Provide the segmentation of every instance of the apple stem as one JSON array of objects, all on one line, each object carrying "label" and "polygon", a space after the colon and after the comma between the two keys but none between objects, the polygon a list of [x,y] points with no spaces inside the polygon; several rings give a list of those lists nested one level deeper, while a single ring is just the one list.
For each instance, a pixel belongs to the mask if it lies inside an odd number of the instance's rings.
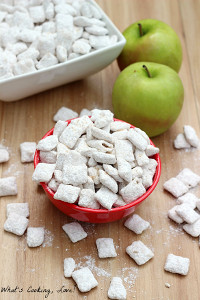
[{"label": "apple stem", "polygon": [[138,23],[139,28],[140,36],[143,36],[143,32],[141,23]]},{"label": "apple stem", "polygon": [[150,78],[152,77],[146,65],[143,65],[143,67],[146,71],[148,75],[149,79]]}]

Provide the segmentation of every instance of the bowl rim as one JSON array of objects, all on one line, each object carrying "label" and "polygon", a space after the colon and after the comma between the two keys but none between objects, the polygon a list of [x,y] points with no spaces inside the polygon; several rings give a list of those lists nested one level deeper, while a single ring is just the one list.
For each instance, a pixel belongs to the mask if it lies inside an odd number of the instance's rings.
[{"label": "bowl rim", "polygon": [[[123,206],[111,208],[110,210],[104,209],[95,209],[79,206],[76,204],[70,203],[60,200],[54,199],[54,195],[55,193],[48,187],[47,183],[41,182],[40,183],[40,184],[46,193],[50,195],[54,200],[59,201],[66,205],[68,207],[72,209],[77,210],[81,212],[90,213],[106,214],[109,212],[119,212],[130,208],[139,204],[147,198],[153,191],[156,187],[160,178],[161,172],[161,160],[159,154],[154,154],[156,155],[152,156],[157,162],[156,171],[154,175],[153,182],[152,184],[146,191],[142,196]],[[34,157],[34,170],[40,161],[39,154],[40,151],[36,149]],[[43,139],[53,134],[54,127],[48,131],[42,138]],[[118,121],[126,123],[130,125],[131,127],[129,128],[135,128],[135,126],[129,123],[119,119],[113,118],[114,121]],[[79,117],[71,119],[65,121],[69,124],[70,124],[72,120],[79,118]],[[150,144],[154,146],[155,147],[154,143],[153,143],[150,138]]]}]

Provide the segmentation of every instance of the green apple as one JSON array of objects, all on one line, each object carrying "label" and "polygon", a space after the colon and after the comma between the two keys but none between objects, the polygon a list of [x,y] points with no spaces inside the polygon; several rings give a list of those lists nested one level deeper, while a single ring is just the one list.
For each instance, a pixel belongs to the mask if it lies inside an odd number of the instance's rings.
[{"label": "green apple", "polygon": [[176,120],[182,108],[184,96],[184,89],[180,78],[176,72],[168,66],[150,62],[139,62],[129,66],[122,71],[117,78],[114,85],[112,95],[112,101],[115,117],[142,129],[151,137],[156,136],[166,131]]},{"label": "green apple", "polygon": [[145,19],[131,25],[123,32],[123,34],[126,40],[126,43],[120,55],[117,60],[120,69],[122,70],[129,65],[136,62],[143,61],[154,62],[166,65],[172,68],[178,72],[181,66],[182,60],[182,50],[181,43],[178,36],[175,32],[170,26],[163,22],[158,20],[150,19]]}]

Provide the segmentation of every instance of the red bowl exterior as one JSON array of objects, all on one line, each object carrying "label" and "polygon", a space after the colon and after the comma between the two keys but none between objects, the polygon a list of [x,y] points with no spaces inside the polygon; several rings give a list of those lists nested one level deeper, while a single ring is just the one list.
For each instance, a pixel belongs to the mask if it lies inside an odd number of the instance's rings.
[{"label": "red bowl exterior", "polygon": [[[153,184],[147,189],[146,193],[134,201],[124,206],[111,209],[112,210],[102,209],[97,210],[78,206],[79,205],[67,203],[63,201],[54,199],[54,192],[48,187],[46,183],[40,183],[51,202],[61,211],[65,214],[77,220],[86,222],[95,223],[104,223],[116,221],[122,218],[127,216],[135,211],[136,207],[150,195],[153,191],[158,183],[160,177],[161,171],[161,162],[159,154],[152,156],[158,163],[154,177]],[[36,150],[34,158],[34,169],[37,165],[40,161],[39,152],[40,151]],[[48,136],[53,134],[54,127],[46,133],[42,139],[46,138]],[[124,122],[123,121],[116,119],[113,120],[118,121]],[[68,124],[72,121],[71,120],[67,120]],[[132,124],[130,128],[135,128]],[[155,146],[152,141],[150,141],[153,146]]]}]

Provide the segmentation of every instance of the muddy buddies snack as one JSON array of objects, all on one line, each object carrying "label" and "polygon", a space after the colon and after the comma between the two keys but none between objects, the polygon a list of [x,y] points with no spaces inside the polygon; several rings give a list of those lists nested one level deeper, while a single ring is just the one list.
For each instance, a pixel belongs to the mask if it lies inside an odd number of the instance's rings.
[{"label": "muddy buddies snack", "polygon": [[[60,120],[56,123],[53,134],[39,141],[37,148],[40,152],[40,161],[36,167],[33,176],[33,180],[47,183],[48,187],[54,192],[54,199],[93,209],[110,209],[128,204],[142,196],[152,184],[157,165],[157,161],[152,156],[158,153],[159,149],[150,144],[150,140],[145,133],[137,128],[131,128],[130,124],[118,121],[114,121],[112,112],[108,110],[101,110],[95,109],[91,111],[91,118],[86,115],[72,120],[68,123]],[[126,130],[126,135],[121,138],[114,135],[123,131]]]},{"label": "muddy buddies snack", "polygon": [[199,144],[199,139],[194,128],[192,126],[188,125],[184,125],[183,128],[183,133],[178,134],[174,141],[174,148],[179,149],[183,149],[198,148]]},{"label": "muddy buddies snack", "polygon": [[118,42],[118,37],[109,32],[101,11],[92,1],[81,0],[71,1],[39,1],[35,3],[32,1],[21,0],[20,5],[15,1],[9,4],[1,4],[0,11],[0,48],[1,52],[0,63],[0,80],[27,73],[34,72],[59,64],[114,44]]}]

